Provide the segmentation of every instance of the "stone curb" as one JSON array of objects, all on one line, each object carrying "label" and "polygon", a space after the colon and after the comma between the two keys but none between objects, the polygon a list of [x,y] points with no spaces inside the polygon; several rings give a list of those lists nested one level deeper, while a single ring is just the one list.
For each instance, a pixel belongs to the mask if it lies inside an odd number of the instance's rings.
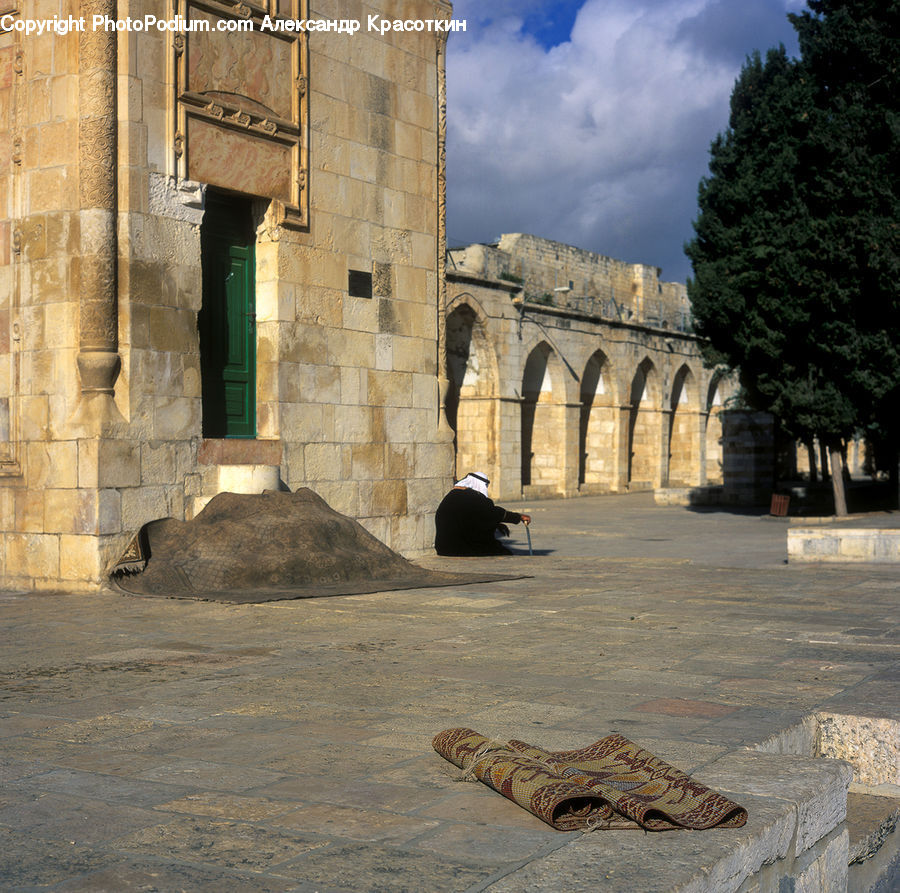
[{"label": "stone curb", "polygon": [[900,563],[900,530],[884,528],[869,529],[835,528],[824,530],[805,527],[789,529],[787,535],[788,560],[796,562],[859,562]]}]

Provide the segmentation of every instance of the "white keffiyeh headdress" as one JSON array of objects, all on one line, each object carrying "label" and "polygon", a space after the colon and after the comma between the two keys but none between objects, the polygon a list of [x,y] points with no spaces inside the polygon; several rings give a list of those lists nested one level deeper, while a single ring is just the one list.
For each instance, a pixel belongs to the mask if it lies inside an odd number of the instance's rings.
[{"label": "white keffiyeh headdress", "polygon": [[488,489],[489,480],[487,476],[479,472],[468,473],[464,478],[457,482],[455,486],[472,489],[486,497],[488,496]]}]

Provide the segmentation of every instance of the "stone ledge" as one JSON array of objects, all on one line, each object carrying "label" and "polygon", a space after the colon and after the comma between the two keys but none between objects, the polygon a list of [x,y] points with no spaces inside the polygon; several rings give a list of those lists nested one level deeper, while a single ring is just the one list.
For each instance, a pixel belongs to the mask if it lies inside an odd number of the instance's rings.
[{"label": "stone ledge", "polygon": [[831,528],[826,530],[804,527],[789,529],[787,537],[788,560],[798,562],[861,562],[900,563],[900,529],[882,528]]},{"label": "stone ledge", "polygon": [[844,893],[847,887],[849,838],[843,823],[852,768],[842,761],[735,751],[714,760],[693,772],[697,780],[714,787],[747,808],[750,817],[745,828],[693,832],[637,833],[633,831],[605,831],[577,836],[550,853],[528,863],[485,886],[488,893],[517,893],[557,888],[563,876],[567,893],[592,893],[601,888],[607,893],[623,893],[650,889],[686,893],[735,893],[739,891],[778,889],[814,889],[823,893]]},{"label": "stone ledge", "polygon": [[817,712],[816,717],[819,728],[817,747],[817,755],[850,761],[854,768],[854,781],[871,786],[884,784],[900,786],[900,719],[886,716],[878,717],[842,714],[830,711]]}]

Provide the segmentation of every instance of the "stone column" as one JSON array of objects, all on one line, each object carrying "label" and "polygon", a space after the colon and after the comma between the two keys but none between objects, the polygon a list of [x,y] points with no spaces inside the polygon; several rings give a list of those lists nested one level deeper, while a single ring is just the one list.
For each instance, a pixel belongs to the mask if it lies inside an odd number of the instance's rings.
[{"label": "stone column", "polygon": [[669,486],[670,458],[669,454],[674,411],[670,409],[659,409],[658,424],[653,427],[659,439],[654,446],[657,459],[654,463],[651,480],[654,489]]},{"label": "stone column", "polygon": [[517,397],[501,397],[497,401],[498,419],[497,423],[495,452],[496,458],[496,477],[492,479],[491,493],[493,498],[499,501],[520,499],[522,495],[521,470],[521,399]]},{"label": "stone column", "polygon": [[446,58],[447,32],[438,33],[436,55],[437,81],[437,232],[436,237],[437,308],[437,361],[438,401],[438,431],[444,440],[453,440],[453,433],[446,418],[445,401],[449,386],[447,375],[446,331],[446,163],[447,100],[446,85]]},{"label": "stone column", "polygon": [[[117,75],[116,32],[87,28],[79,36],[79,120],[78,124],[80,231],[79,351],[77,358],[82,395],[103,394],[112,396],[121,363],[118,351],[117,265],[117,198],[116,194],[117,138],[116,79]],[[83,0],[82,13],[89,21],[94,14],[116,18],[116,0]]]},{"label": "stone column", "polygon": [[707,446],[706,437],[710,413],[707,411],[701,411],[697,413],[698,435],[698,449],[695,464],[697,465],[696,474],[696,481],[697,485],[702,487],[707,485],[708,481],[707,474]]},{"label": "stone column", "polygon": [[611,480],[611,486],[614,492],[622,493],[627,491],[629,482],[628,472],[630,459],[629,452],[631,446],[629,436],[629,431],[632,407],[629,403],[615,408],[615,426],[614,441],[615,445],[613,454],[614,470]]},{"label": "stone column", "polygon": [[580,437],[581,402],[564,404],[562,408],[564,429],[564,446],[562,483],[562,492],[566,497],[577,495],[579,487],[579,481],[580,459],[579,455]]}]

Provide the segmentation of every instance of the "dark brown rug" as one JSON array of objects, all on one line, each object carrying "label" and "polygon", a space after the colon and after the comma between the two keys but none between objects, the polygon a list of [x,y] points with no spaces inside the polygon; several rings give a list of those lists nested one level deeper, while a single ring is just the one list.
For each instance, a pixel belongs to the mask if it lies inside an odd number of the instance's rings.
[{"label": "dark brown rug", "polygon": [[367,593],[416,588],[453,586],[519,578],[523,575],[448,573],[419,567],[391,550],[354,520],[335,511],[312,490],[304,488],[294,492],[271,491],[261,494],[218,493],[191,522],[165,519],[149,523],[139,531],[111,573],[111,583],[127,593],[143,596],[199,599],[235,603],[249,603]]},{"label": "dark brown rug", "polygon": [[735,828],[745,825],[748,812],[742,807],[620,735],[615,733],[577,751],[550,751],[515,740],[504,742],[491,740],[468,728],[453,728],[437,734],[432,745],[441,756],[559,830],[642,829],[652,831],[683,829]]}]

